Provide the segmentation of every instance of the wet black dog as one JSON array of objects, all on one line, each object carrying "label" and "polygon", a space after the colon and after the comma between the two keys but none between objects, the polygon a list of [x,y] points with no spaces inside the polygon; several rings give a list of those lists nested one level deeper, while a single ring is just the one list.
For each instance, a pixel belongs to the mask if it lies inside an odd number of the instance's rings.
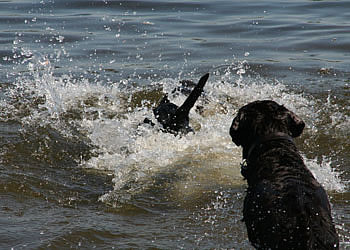
[{"label": "wet black dog", "polygon": [[[192,108],[203,91],[204,86],[208,79],[209,73],[202,76],[198,83],[189,94],[189,95],[183,104],[179,107],[175,104],[170,102],[166,94],[160,102],[160,103],[153,111],[154,114],[157,120],[163,127],[163,131],[177,135],[178,134],[186,134],[193,131],[189,124],[189,113]],[[146,118],[143,122],[155,125],[150,119]],[[183,81],[182,85],[188,85],[192,81]]]},{"label": "wet black dog", "polygon": [[253,102],[241,108],[231,124],[230,134],[234,143],[243,147],[242,175],[247,179],[248,185],[247,193],[244,201],[243,216],[247,229],[250,242],[258,249],[339,249],[339,239],[332,221],[330,205],[325,191],[305,165],[292,138],[297,137],[302,133],[305,124],[297,115],[273,101],[266,100]]}]

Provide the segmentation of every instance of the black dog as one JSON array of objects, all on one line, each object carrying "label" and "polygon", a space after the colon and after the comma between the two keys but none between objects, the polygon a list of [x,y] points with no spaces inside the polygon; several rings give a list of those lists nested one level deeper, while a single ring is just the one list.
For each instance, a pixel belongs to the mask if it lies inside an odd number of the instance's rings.
[{"label": "black dog", "polygon": [[[166,94],[160,102],[160,103],[153,111],[156,118],[159,123],[162,124],[163,130],[165,132],[171,133],[176,135],[180,133],[181,134],[186,134],[193,131],[189,124],[189,113],[191,109],[203,91],[204,86],[208,79],[209,73],[202,76],[198,83],[191,92],[183,104],[179,107],[173,103],[170,102]],[[146,118],[143,122],[155,125],[150,119]],[[184,81],[185,85],[190,81]]]},{"label": "black dog", "polygon": [[247,179],[248,185],[247,193],[244,201],[243,216],[247,229],[250,242],[258,249],[339,249],[339,239],[332,221],[330,206],[326,192],[306,167],[291,137],[298,137],[303,131],[305,124],[297,115],[273,101],[266,100],[253,102],[241,108],[234,119],[230,128],[230,134],[234,143],[243,147],[243,160],[241,174]]}]

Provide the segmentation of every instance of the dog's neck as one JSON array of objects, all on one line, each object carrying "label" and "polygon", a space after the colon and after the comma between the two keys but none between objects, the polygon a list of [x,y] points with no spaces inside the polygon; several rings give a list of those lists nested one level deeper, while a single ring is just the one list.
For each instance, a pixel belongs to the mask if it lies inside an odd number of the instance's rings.
[{"label": "dog's neck", "polygon": [[293,138],[289,135],[285,133],[281,132],[278,132],[271,134],[257,137],[257,139],[253,141],[250,145],[251,146],[245,147],[243,149],[243,158],[245,161],[249,161],[252,153],[256,147],[265,142],[277,140],[287,140],[292,142],[293,143],[294,143]]}]

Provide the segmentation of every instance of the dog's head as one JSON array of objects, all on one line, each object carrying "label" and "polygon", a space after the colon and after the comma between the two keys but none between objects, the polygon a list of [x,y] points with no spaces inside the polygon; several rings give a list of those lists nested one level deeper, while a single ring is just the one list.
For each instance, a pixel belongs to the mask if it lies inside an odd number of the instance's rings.
[{"label": "dog's head", "polygon": [[300,136],[306,124],[297,115],[290,111],[282,105],[280,105],[273,101],[267,100],[263,101],[256,101],[248,104],[239,109],[237,116],[233,120],[232,124],[230,128],[230,133],[232,140],[237,146],[242,145],[242,146],[249,145],[255,140],[260,137],[268,136],[277,133],[284,133],[289,135],[292,137],[296,137]]}]

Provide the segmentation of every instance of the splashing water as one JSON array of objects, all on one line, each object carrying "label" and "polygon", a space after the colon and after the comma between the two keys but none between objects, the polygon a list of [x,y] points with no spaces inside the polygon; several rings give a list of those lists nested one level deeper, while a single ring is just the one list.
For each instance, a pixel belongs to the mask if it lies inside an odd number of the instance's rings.
[{"label": "splashing water", "polygon": [[[67,75],[57,77],[53,75],[52,68],[48,59],[44,57],[30,61],[29,68],[32,78],[24,77],[18,78],[15,84],[8,90],[7,97],[1,104],[1,108],[5,113],[2,119],[17,120],[22,124],[24,133],[27,127],[52,127],[66,137],[72,137],[78,133],[78,138],[94,146],[91,156],[86,159],[76,159],[81,167],[95,169],[113,174],[114,189],[100,197],[101,201],[116,206],[128,202],[143,192],[167,190],[169,199],[179,202],[198,199],[205,193],[227,187],[244,186],[240,172],[241,150],[231,142],[228,132],[233,118],[237,110],[248,102],[259,99],[272,99],[294,111],[305,120],[310,134],[318,134],[317,124],[323,119],[320,112],[315,112],[316,100],[293,92],[280,82],[267,80],[259,77],[251,77],[245,74],[244,66],[247,62],[239,63],[221,73],[212,74],[205,88],[205,97],[199,99],[198,104],[204,107],[201,111],[191,109],[190,122],[195,129],[195,133],[180,137],[160,132],[158,125],[154,128],[142,123],[145,117],[152,118],[152,109],[164,92],[169,93],[178,83],[178,79],[164,79],[152,82],[147,86],[130,87],[127,81],[123,80],[118,83],[90,83],[87,79],[77,80]],[[306,164],[328,191],[343,191],[346,185],[339,179],[339,173],[332,169],[330,160],[325,155],[321,162],[316,159],[306,159]],[[172,101],[179,105],[187,98],[181,94],[173,97]]]}]

